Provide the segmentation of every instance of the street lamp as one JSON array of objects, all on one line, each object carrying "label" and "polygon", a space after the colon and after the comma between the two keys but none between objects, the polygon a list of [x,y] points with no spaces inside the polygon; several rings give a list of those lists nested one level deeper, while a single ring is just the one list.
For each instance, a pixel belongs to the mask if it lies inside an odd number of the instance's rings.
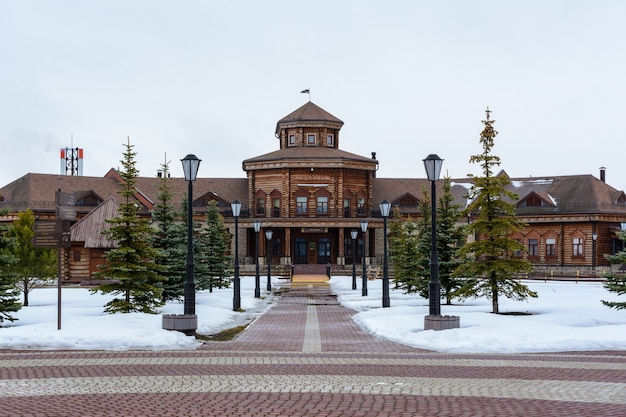
[{"label": "street lamp", "polygon": [[259,234],[261,226],[261,220],[254,220],[254,229],[256,237],[255,254],[255,298],[260,298],[260,275],[258,258],[259,246]]},{"label": "street lamp", "polygon": [[593,230],[592,237],[592,269],[594,272],[596,268],[597,244],[597,238],[598,236],[595,230],[596,226],[594,222],[593,226],[594,232]]},{"label": "street lamp", "polygon": [[240,281],[239,270],[240,269],[238,255],[238,219],[240,215],[242,205],[240,201],[234,200],[231,204],[232,213],[235,218],[235,247],[234,270],[234,281],[233,279],[234,286],[233,311],[237,311],[240,310],[241,306]]},{"label": "street lamp", "polygon": [[355,228],[351,231],[352,245],[352,290],[356,290],[357,289],[356,278],[356,252],[355,243],[358,236],[358,232]]},{"label": "street lamp", "polygon": [[181,160],[183,168],[185,179],[188,183],[188,196],[187,219],[187,244],[186,271],[184,287],[184,315],[195,315],[195,293],[194,270],[193,236],[193,214],[192,210],[193,198],[193,183],[196,179],[199,166],[201,160],[192,154],[189,154]]},{"label": "street lamp", "polygon": [[265,234],[267,241],[267,291],[271,291],[271,242],[273,234],[272,230],[266,230]]},{"label": "street lamp", "polygon": [[382,301],[383,307],[390,307],[389,284],[388,262],[387,245],[387,218],[390,214],[391,204],[388,200],[383,200],[379,205],[381,213],[384,219],[384,228],[383,232],[384,242],[384,249],[383,272],[383,290]]},{"label": "street lamp", "polygon": [[366,256],[366,234],[368,223],[365,219],[360,222],[362,234],[363,243],[362,260],[362,296],[367,296],[368,294],[367,284],[366,269],[365,254]]},{"label": "street lamp", "polygon": [[435,154],[430,154],[423,160],[428,180],[431,180],[431,244],[430,267],[429,298],[429,315],[434,316],[440,316],[440,293],[439,270],[439,266],[437,248],[436,221],[436,183],[439,179],[443,161],[440,157]]}]

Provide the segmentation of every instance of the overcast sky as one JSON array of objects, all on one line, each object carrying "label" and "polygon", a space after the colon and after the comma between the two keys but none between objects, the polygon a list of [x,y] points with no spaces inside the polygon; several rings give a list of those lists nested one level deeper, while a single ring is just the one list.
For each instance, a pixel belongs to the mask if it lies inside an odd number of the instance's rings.
[{"label": "overcast sky", "polygon": [[626,189],[626,158],[624,140],[626,129],[626,2],[604,0],[384,1],[357,0],[275,1],[242,1],[2,0],[0,6],[0,141],[2,148],[0,187],[29,172],[59,174],[59,149],[72,146],[84,148],[84,175],[103,176],[110,168],[119,166],[127,136],[135,147],[140,175],[153,177],[167,155],[174,176],[183,176],[179,160],[191,152],[201,158],[200,177],[243,177],[242,160],[279,149],[274,133],[276,122],[310,99],[299,91],[310,88],[312,101],[345,122],[340,138],[340,148],[366,157],[375,151],[380,162],[378,177],[425,177],[422,159],[432,152],[444,158],[444,171],[454,178],[481,173],[468,159],[482,150],[478,139],[488,105],[499,133],[493,150],[512,177],[587,174],[599,176],[599,166],[607,167],[607,183],[621,190]]}]

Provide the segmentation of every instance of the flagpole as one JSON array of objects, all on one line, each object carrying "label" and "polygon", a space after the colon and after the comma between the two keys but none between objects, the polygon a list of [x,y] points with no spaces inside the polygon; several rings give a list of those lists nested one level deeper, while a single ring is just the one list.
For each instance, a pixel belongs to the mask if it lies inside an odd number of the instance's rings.
[{"label": "flagpole", "polygon": [[304,90],[303,90],[299,93],[304,93],[308,94],[308,98],[310,103],[311,99],[310,89],[306,89]]}]

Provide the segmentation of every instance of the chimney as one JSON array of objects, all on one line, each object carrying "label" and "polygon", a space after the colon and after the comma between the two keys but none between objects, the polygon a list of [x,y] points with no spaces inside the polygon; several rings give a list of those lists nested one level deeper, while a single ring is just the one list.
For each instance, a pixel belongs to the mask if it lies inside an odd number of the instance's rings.
[{"label": "chimney", "polygon": [[606,167],[600,167],[600,179],[602,182],[606,182],[606,177],[605,173],[606,171]]},{"label": "chimney", "polygon": [[[376,152],[371,152],[371,158],[374,160],[376,160]],[[374,171],[373,174],[373,178],[376,178],[376,171]],[[378,167],[375,169],[378,170]]]}]

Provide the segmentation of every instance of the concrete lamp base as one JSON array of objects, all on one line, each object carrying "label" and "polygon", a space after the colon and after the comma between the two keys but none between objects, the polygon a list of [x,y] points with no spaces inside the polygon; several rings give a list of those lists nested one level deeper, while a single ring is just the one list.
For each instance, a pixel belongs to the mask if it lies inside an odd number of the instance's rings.
[{"label": "concrete lamp base", "polygon": [[441,330],[459,328],[460,326],[460,316],[453,316],[431,315],[427,315],[424,319],[424,330]]},{"label": "concrete lamp base", "polygon": [[195,335],[196,330],[198,326],[198,320],[197,315],[185,314],[168,314],[162,316],[162,328],[168,330],[174,330],[183,332],[186,336],[191,336]]}]

